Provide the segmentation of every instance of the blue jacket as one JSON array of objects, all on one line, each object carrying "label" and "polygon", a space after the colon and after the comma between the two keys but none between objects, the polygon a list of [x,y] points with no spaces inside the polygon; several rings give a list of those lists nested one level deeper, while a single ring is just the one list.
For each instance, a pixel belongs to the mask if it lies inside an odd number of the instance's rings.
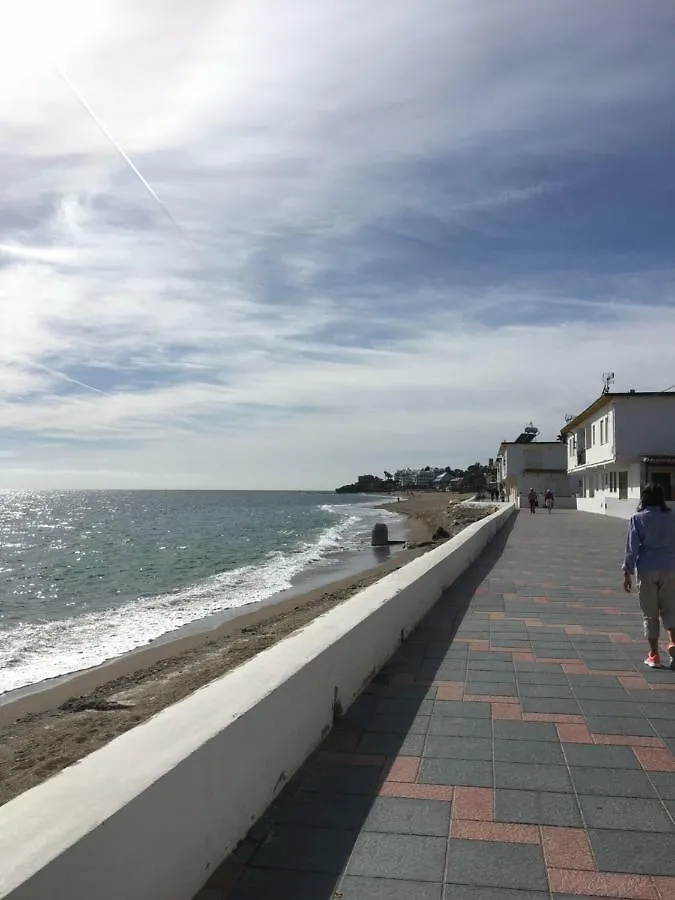
[{"label": "blue jacket", "polygon": [[632,574],[637,568],[638,572],[657,571],[675,571],[675,513],[662,511],[658,508],[651,507],[632,515],[627,536],[624,568]]}]

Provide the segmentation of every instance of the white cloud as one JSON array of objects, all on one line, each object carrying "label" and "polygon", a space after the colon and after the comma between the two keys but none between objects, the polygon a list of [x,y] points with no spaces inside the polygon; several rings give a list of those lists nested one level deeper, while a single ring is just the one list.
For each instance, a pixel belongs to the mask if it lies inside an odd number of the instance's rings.
[{"label": "white cloud", "polygon": [[[656,0],[649,14],[627,2],[599,2],[572,17],[563,2],[494,4],[401,0],[378,3],[251,0],[200,1],[65,0],[58,8],[37,1],[15,9],[0,39],[0,163],[7,174],[0,212],[0,415],[9,453],[20,453],[21,468],[3,465],[0,481],[11,485],[77,485],[328,486],[363,469],[435,460],[460,464],[493,454],[499,441],[532,418],[550,432],[593,393],[604,368],[627,372],[625,347],[651,341],[648,323],[658,316],[663,339],[675,337],[675,319],[654,298],[670,290],[671,275],[651,268],[618,277],[616,294],[561,288],[560,272],[483,284],[437,283],[414,261],[412,284],[378,275],[380,246],[391,237],[442,245],[450,233],[508,233],[508,214],[533,202],[561,202],[565,174],[516,174],[544,153],[617,153],[632,140],[630,116],[664,94],[665,56],[643,50],[670,12]],[[59,67],[141,172],[181,227],[173,224],[59,75]],[[665,387],[675,380],[669,361],[658,354],[640,361],[638,388]],[[578,312],[550,326],[540,312],[562,302]],[[419,232],[421,216],[438,221],[438,235]],[[518,326],[503,325],[505,308],[520,311]],[[426,174],[440,167],[442,187]]]}]

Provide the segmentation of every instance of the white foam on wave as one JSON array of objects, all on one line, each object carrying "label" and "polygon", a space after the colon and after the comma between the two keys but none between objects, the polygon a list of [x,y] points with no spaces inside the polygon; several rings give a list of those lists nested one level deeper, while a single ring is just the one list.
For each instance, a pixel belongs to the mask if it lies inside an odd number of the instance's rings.
[{"label": "white foam on wave", "polygon": [[44,680],[93,666],[142,646],[166,633],[213,614],[263,600],[291,587],[296,576],[308,569],[321,568],[335,563],[336,554],[361,549],[369,543],[370,531],[375,520],[398,519],[395,514],[363,505],[326,504],[320,508],[336,516],[337,521],[323,531],[315,541],[300,544],[294,552],[272,552],[262,564],[244,566],[214,575],[203,581],[171,593],[140,598],[109,610],[43,624],[25,624],[0,634],[0,694]]}]

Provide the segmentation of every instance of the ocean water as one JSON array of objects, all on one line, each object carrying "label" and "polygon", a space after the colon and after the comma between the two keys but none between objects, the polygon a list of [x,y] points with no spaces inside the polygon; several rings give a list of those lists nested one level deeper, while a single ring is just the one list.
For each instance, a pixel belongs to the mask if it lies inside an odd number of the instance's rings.
[{"label": "ocean water", "polygon": [[199,619],[268,598],[305,580],[340,578],[361,557],[361,569],[374,562],[369,544],[373,523],[384,520],[400,532],[400,517],[379,508],[375,499],[302,492],[169,491],[0,492],[0,693],[99,663]]}]

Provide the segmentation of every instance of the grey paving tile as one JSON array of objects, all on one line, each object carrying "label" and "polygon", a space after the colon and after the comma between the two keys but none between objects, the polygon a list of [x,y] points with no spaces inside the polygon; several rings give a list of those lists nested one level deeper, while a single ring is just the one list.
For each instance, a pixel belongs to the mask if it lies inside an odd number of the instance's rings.
[{"label": "grey paving tile", "polygon": [[517,673],[517,680],[520,684],[551,685],[568,686],[568,676],[561,672],[557,673],[552,673],[533,671],[528,671],[524,672],[519,670]]},{"label": "grey paving tile", "polygon": [[429,700],[421,700],[400,698],[384,698],[379,700],[375,713],[379,715],[408,715],[412,718],[419,716],[431,715],[435,701]]},{"label": "grey paving tile", "polygon": [[487,719],[491,717],[490,705],[483,702],[441,701],[436,701],[433,705],[433,713],[434,717],[438,716]]},{"label": "grey paving tile", "polygon": [[307,791],[297,790],[281,802],[273,812],[274,822],[323,828],[333,828],[347,830],[360,828],[372,806],[372,796],[366,795]]},{"label": "grey paving tile", "polygon": [[558,765],[524,764],[505,762],[495,762],[494,766],[495,788],[563,793],[573,792],[573,787],[566,767]]},{"label": "grey paving tile", "polygon": [[569,743],[564,743],[563,747],[566,758],[570,766],[583,766],[599,768],[611,768],[640,770],[640,765],[631,747],[604,745],[593,745]]},{"label": "grey paving tile", "polygon": [[663,809],[660,800],[628,797],[579,796],[579,800],[586,824],[589,828],[655,832],[674,832],[675,828]]},{"label": "grey paving tile", "polygon": [[664,738],[671,738],[675,737],[675,719],[650,718],[651,724],[658,735]]},{"label": "grey paving tile", "polygon": [[400,755],[408,755],[417,756],[421,755],[425,739],[425,734],[390,734],[382,732],[365,732],[357,745],[356,752],[362,754],[387,755],[391,756]]},{"label": "grey paving tile", "polygon": [[620,687],[594,687],[586,685],[581,685],[573,688],[574,694],[576,698],[582,701],[591,700],[596,701],[625,701],[627,697],[626,691]]},{"label": "grey paving tile", "polygon": [[237,884],[231,895],[231,900],[266,900],[274,896],[293,898],[293,900],[332,900],[337,880],[335,875],[295,871],[286,871],[274,869],[248,869]]},{"label": "grey paving tile", "polygon": [[654,833],[637,831],[604,830],[590,829],[588,833],[591,846],[600,870],[608,872],[618,872],[659,876],[675,876],[675,834]]},{"label": "grey paving tile", "polygon": [[566,699],[523,697],[521,703],[523,711],[529,713],[554,713],[575,715],[579,715],[581,711],[578,701]]},{"label": "grey paving tile", "polygon": [[494,725],[494,739],[541,741],[549,741],[558,742],[558,734],[553,724],[541,722],[526,722],[503,720],[495,720]]},{"label": "grey paving tile", "polygon": [[491,760],[493,756],[493,746],[491,738],[473,738],[430,735],[425,739],[424,756],[431,757],[453,759],[482,760]]},{"label": "grey paving tile", "polygon": [[374,802],[371,810],[363,826],[363,831],[367,831],[447,837],[449,833],[451,803],[437,800],[425,800],[388,797],[378,797]]},{"label": "grey paving tile", "polygon": [[[382,878],[373,878],[354,876],[346,876],[340,885],[340,892],[343,900],[442,900],[443,885],[424,882]],[[279,895],[281,900],[287,895]],[[294,899],[289,896],[289,900]]]},{"label": "grey paving tile", "polygon": [[469,670],[468,676],[472,681],[479,682],[502,683],[515,684],[515,675],[513,670],[507,671],[495,671],[473,670]]},{"label": "grey paving tile", "polygon": [[453,884],[463,884],[483,887],[514,888],[524,890],[547,891],[548,883],[541,847],[531,845],[451,839],[449,845],[446,881]]},{"label": "grey paving tile", "polygon": [[269,868],[330,873],[338,873],[342,871],[348,859],[356,838],[356,832],[350,830],[324,829],[282,824],[277,824],[273,828],[266,840],[255,855],[253,863],[256,868]]},{"label": "grey paving tile", "polygon": [[640,718],[642,714],[637,703],[629,700],[623,701],[597,700],[589,700],[585,699],[580,701],[584,714],[588,716],[595,716],[599,717],[610,716],[615,716],[623,718]]},{"label": "grey paving tile", "polygon": [[379,732],[404,735],[409,734],[426,734],[429,729],[429,725],[431,720],[431,716],[417,716],[411,719],[408,715],[377,715],[369,718],[364,724],[363,729],[367,732]]},{"label": "grey paving tile", "polygon": [[618,797],[655,798],[656,792],[649,779],[645,773],[639,770],[631,769],[584,767],[571,766],[570,770],[575,788],[578,794]]},{"label": "grey paving tile", "polygon": [[446,838],[364,832],[359,836],[346,871],[348,875],[434,882],[442,882],[447,842]]},{"label": "grey paving tile", "polygon": [[650,780],[653,784],[659,796],[665,799],[675,799],[675,773],[668,773],[650,772],[648,776]]},{"label": "grey paving tile", "polygon": [[519,692],[522,698],[535,698],[574,699],[572,691],[569,686],[560,684],[533,684],[521,683],[519,686]]},{"label": "grey paving tile", "polygon": [[483,886],[478,887],[466,885],[446,884],[443,900],[551,900],[548,892],[533,891],[504,888],[487,888]]},{"label": "grey paving tile", "polygon": [[515,683],[510,685],[500,682],[499,683],[475,682],[468,681],[466,684],[466,693],[470,695],[481,695],[503,697],[513,697],[517,696],[517,691]]},{"label": "grey paving tile", "polygon": [[494,739],[494,759],[501,762],[534,763],[556,765],[565,765],[565,759],[560,745],[553,742],[524,740],[508,740]]},{"label": "grey paving tile", "polygon": [[655,737],[656,733],[646,718],[634,718],[599,716],[587,716],[587,720],[590,730],[596,734],[608,734]]},{"label": "grey paving tile", "polygon": [[378,766],[359,766],[313,762],[308,765],[299,782],[300,789],[307,791],[337,792],[351,794],[375,794],[381,777],[382,768]]},{"label": "grey paving tile", "polygon": [[498,822],[569,827],[582,827],[583,824],[577,800],[574,794],[570,793],[565,794],[548,792],[511,790],[497,789],[495,793],[495,818]]},{"label": "grey paving tile", "polygon": [[463,737],[476,737],[489,738],[492,734],[492,722],[490,719],[466,718],[458,718],[442,716],[438,716],[431,719],[429,730],[429,735],[439,735]]},{"label": "grey paving tile", "polygon": [[419,783],[425,784],[454,785],[480,787],[493,787],[493,772],[492,763],[478,760],[424,758],[423,757],[418,778]]}]

